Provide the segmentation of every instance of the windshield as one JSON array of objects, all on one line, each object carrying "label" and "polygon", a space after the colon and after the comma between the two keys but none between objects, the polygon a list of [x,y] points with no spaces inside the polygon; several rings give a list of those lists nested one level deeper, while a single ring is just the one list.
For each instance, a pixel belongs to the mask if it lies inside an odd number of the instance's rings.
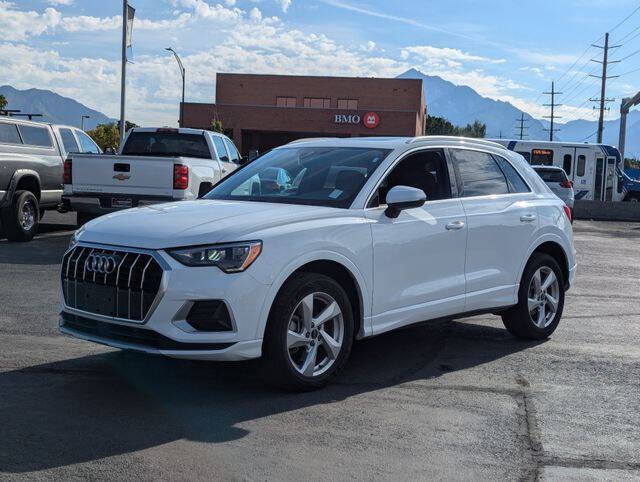
[{"label": "windshield", "polygon": [[343,208],[348,208],[367,180],[391,150],[384,149],[336,147],[288,147],[276,149],[264,155],[221,182],[204,197],[208,199],[240,200],[314,205]]},{"label": "windshield", "polygon": [[134,131],[128,137],[122,151],[122,155],[135,155],[161,157],[189,157],[211,159],[211,154],[203,134],[186,134],[173,131],[139,132]]}]

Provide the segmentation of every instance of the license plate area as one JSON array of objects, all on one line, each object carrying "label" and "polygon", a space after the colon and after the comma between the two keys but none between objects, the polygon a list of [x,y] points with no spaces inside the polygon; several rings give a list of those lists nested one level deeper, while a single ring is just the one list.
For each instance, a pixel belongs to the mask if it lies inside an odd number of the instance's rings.
[{"label": "license plate area", "polygon": [[114,208],[131,208],[132,206],[132,199],[130,198],[118,198],[114,197],[111,201],[111,207]]},{"label": "license plate area", "polygon": [[76,288],[73,291],[75,307],[80,310],[110,317],[116,316],[116,287],[104,286],[92,283],[77,282],[75,287],[71,284],[71,289]]}]

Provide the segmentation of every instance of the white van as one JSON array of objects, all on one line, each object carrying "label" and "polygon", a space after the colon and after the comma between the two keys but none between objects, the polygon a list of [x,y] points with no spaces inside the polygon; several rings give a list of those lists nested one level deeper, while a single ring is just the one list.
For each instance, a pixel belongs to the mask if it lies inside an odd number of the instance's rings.
[{"label": "white van", "polygon": [[557,166],[563,168],[569,179],[573,182],[576,200],[620,201],[623,197],[623,186],[618,174],[623,170],[620,153],[617,148],[608,145],[580,143],[574,142],[525,140],[492,139],[492,141],[499,143],[511,150],[520,154],[532,165],[538,165]]}]

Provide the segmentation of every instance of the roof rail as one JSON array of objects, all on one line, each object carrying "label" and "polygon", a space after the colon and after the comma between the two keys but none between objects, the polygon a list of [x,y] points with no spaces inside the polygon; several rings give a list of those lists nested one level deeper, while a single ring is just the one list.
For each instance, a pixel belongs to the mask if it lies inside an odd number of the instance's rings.
[{"label": "roof rail", "polygon": [[409,140],[409,144],[420,142],[431,141],[453,141],[466,142],[474,144],[478,144],[490,147],[498,148],[508,150],[505,146],[496,142],[490,141],[484,139],[455,136],[448,136],[428,135],[426,136],[419,136]]},{"label": "roof rail", "polygon": [[304,138],[296,139],[286,144],[291,144],[301,142],[319,140],[323,140],[338,139],[335,137],[307,137],[309,138]]}]

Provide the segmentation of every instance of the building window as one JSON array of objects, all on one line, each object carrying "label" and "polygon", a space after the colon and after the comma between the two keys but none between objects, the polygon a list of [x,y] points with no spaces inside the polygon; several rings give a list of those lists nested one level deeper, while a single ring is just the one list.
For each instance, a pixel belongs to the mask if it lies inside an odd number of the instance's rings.
[{"label": "building window", "polygon": [[330,108],[330,98],[304,98],[304,108]]},{"label": "building window", "polygon": [[277,97],[276,102],[277,107],[296,107],[296,98],[294,97]]},{"label": "building window", "polygon": [[357,110],[358,108],[358,100],[356,99],[338,99],[337,104],[337,109],[352,110]]}]

